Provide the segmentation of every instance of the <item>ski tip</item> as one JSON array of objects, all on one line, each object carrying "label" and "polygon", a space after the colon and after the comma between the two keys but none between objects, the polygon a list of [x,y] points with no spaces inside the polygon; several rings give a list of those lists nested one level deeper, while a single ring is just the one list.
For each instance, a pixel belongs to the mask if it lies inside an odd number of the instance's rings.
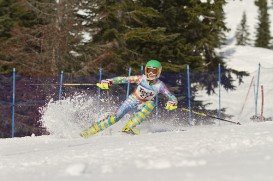
[{"label": "ski tip", "polygon": [[239,122],[236,123],[239,125],[241,125],[241,123]]}]

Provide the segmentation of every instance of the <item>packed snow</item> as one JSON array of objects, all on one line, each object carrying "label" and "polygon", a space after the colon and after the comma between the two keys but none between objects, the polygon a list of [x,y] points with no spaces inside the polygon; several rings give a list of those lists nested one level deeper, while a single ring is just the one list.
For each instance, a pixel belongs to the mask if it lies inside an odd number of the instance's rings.
[{"label": "packed snow", "polygon": [[68,139],[63,139],[53,136],[30,137],[0,140],[1,147],[0,152],[0,175],[1,181],[20,180],[38,180],[42,181],[53,180],[59,181],[66,180],[129,180],[133,181],[144,180],[180,180],[203,181],[236,180],[254,181],[255,180],[272,181],[273,177],[272,171],[273,163],[273,135],[272,133],[273,125],[272,121],[265,123],[253,123],[239,126],[235,125],[223,126],[215,126],[187,128],[187,131],[179,132],[172,132],[148,134],[143,134],[138,136],[120,135],[122,134],[96,136],[86,140],[80,138]]},{"label": "packed snow", "polygon": [[[227,15],[227,25],[232,29],[229,33],[230,44],[218,51],[224,55],[228,66],[232,68],[248,71],[251,75],[244,79],[244,84],[239,86],[235,92],[222,93],[223,107],[227,108],[228,113],[236,116],[231,119],[240,119],[243,125],[238,125],[220,122],[212,125],[181,127],[165,131],[155,132],[144,131],[138,136],[125,135],[119,131],[124,122],[120,122],[104,132],[88,139],[81,138],[78,134],[81,129],[90,123],[90,120],[97,120],[104,108],[99,107],[91,96],[76,95],[71,99],[65,99],[60,102],[49,102],[47,106],[41,110],[43,114],[42,121],[52,135],[36,136],[0,140],[0,181],[6,181],[25,180],[32,181],[36,180],[45,181],[93,180],[97,181],[102,180],[124,180],[137,181],[141,180],[160,181],[170,180],[197,181],[273,181],[273,121],[261,122],[250,121],[249,117],[254,113],[253,102],[248,102],[244,114],[238,115],[250,84],[251,77],[257,74],[258,63],[262,64],[261,80],[267,91],[271,89],[273,82],[271,67],[273,67],[273,51],[260,48],[234,46],[234,33],[244,9],[246,10],[251,29],[252,36],[254,36],[257,16],[257,10],[253,4],[255,0],[248,0],[236,1],[230,0],[225,8]],[[266,91],[266,106],[265,115],[272,116],[272,93]],[[212,106],[217,107],[217,95],[207,96],[201,93],[205,97],[199,98],[212,102]],[[164,126],[168,123],[156,122],[152,124]],[[112,112],[117,105],[108,109],[103,111]]]},{"label": "packed snow", "polygon": [[[240,120],[240,122],[249,122],[250,117],[255,114],[255,98],[257,90],[257,86],[259,83],[257,105],[257,111],[260,116],[262,107],[261,86],[262,84],[264,91],[264,108],[263,113],[266,118],[273,117],[273,106],[272,102],[273,94],[273,51],[268,49],[244,46],[229,45],[220,50],[223,52],[227,66],[236,70],[241,71],[246,71],[250,75],[243,78],[243,83],[239,83],[239,81],[235,81],[236,89],[235,91],[225,90],[221,85],[221,95],[220,93],[221,101],[221,108],[224,108],[226,114],[233,115],[232,119],[236,120]],[[219,103],[219,90],[217,87],[215,90],[216,94],[207,95],[205,90],[200,90],[196,96],[198,100],[202,100],[206,103],[212,103],[206,108],[213,110],[218,109]],[[260,73],[258,72],[259,66],[259,62],[261,66]],[[257,81],[259,76],[259,82]]]}]

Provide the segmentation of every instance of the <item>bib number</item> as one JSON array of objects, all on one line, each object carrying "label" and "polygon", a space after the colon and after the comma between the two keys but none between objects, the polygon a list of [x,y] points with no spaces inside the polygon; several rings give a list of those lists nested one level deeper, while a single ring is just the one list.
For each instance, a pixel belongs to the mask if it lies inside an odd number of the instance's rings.
[{"label": "bib number", "polygon": [[155,94],[155,92],[147,89],[141,86],[140,85],[137,89],[137,93],[141,99],[148,100],[152,100],[154,98]]}]

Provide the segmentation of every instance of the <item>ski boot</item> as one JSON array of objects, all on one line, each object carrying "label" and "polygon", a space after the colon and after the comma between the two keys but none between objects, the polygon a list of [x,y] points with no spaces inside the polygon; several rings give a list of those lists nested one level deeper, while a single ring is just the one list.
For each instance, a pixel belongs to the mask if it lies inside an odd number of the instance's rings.
[{"label": "ski boot", "polygon": [[98,133],[98,132],[102,131],[108,127],[116,123],[116,118],[113,116],[108,116],[107,118],[103,119],[98,122],[93,123],[92,126],[85,130],[80,133],[80,137],[81,136],[85,138],[87,138]]},{"label": "ski boot", "polygon": [[129,134],[135,135],[139,135],[140,133],[140,129],[134,127],[137,125],[131,120],[129,120],[122,129],[122,132]]},{"label": "ski boot", "polygon": [[122,132],[135,135],[139,135],[140,133],[140,129],[136,128],[135,127],[141,123],[142,122],[143,122],[146,117],[152,112],[155,107],[155,106],[154,102],[150,101],[146,102],[139,112],[136,113],[125,125],[122,129]]}]

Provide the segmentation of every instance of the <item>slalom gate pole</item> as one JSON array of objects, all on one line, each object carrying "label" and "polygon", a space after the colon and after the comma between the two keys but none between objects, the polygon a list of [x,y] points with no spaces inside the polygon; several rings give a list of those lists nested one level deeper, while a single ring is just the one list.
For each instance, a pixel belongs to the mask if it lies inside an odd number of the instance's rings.
[{"label": "slalom gate pole", "polygon": [[190,110],[189,113],[189,120],[188,120],[190,124],[192,120],[191,102],[191,95],[190,80],[190,69],[188,64],[187,66],[187,88],[188,92],[187,90],[188,104],[188,109]]},{"label": "slalom gate pole", "polygon": [[[129,96],[130,90],[130,83],[128,80],[127,87],[126,98],[130,97]],[[129,67],[128,72],[128,76],[131,76],[131,71],[132,71],[131,67]]]},{"label": "slalom gate pole", "polygon": [[254,81],[253,83],[253,90],[254,96],[253,94],[254,100],[253,99],[254,105],[254,111],[255,113],[256,106],[255,101],[256,103],[256,91],[255,93],[256,86]]},{"label": "slalom gate pole", "polygon": [[256,89],[255,104],[255,116],[257,116],[258,108],[257,110],[258,104],[257,106],[258,102],[258,98],[259,94],[258,95],[259,90],[259,86],[260,72],[261,65],[259,62],[258,71],[257,83],[256,87],[257,85]]},{"label": "slalom gate pole", "polygon": [[218,107],[218,118],[221,118],[221,66],[222,65],[218,64],[218,82],[219,92]]},{"label": "slalom gate pole", "polygon": [[263,117],[264,105],[264,89],[262,84],[261,87],[261,94],[262,98],[261,105],[261,113],[260,120],[263,121]]},{"label": "slalom gate pole", "polygon": [[13,82],[12,97],[12,128],[11,132],[12,138],[14,137],[15,133],[15,102],[16,86],[16,70],[17,69],[13,68]]},{"label": "slalom gate pole", "polygon": [[[99,71],[99,84],[101,82],[102,78],[102,68],[100,66]],[[101,91],[99,87],[98,89],[99,98],[100,100],[101,95]]]},{"label": "slalom gate pole", "polygon": [[241,125],[241,123],[240,122],[236,122],[228,120],[221,118],[215,117],[217,116],[207,115],[207,114],[194,111],[184,108],[182,108],[182,110],[188,112],[192,112],[194,114],[201,116],[208,117],[216,119],[227,122],[239,125]]},{"label": "slalom gate pole", "polygon": [[155,106],[156,112],[156,116],[158,116],[158,111],[159,113],[158,109],[158,105],[159,99],[157,94],[156,96],[156,108]]},{"label": "slalom gate pole", "polygon": [[63,78],[63,74],[64,74],[62,70],[61,73],[60,77],[59,90],[59,99],[60,101],[62,96],[62,92]]}]

